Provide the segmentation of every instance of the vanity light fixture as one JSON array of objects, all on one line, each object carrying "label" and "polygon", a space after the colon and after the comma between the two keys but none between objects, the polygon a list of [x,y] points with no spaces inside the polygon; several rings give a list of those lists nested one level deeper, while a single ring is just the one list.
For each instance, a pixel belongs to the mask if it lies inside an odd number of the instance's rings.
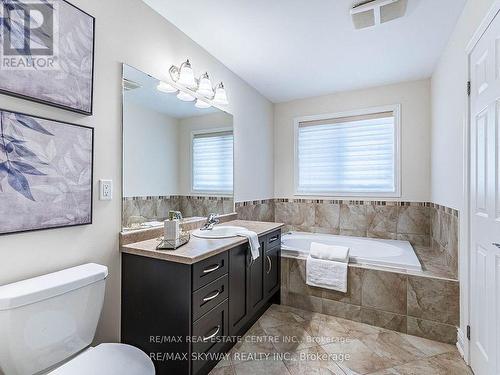
[{"label": "vanity light fixture", "polygon": [[228,103],[227,95],[223,84],[224,83],[220,82],[216,89],[214,98],[213,99],[214,102],[218,104],[225,105],[229,104]]},{"label": "vanity light fixture", "polygon": [[182,101],[189,102],[194,101],[196,98],[188,93],[181,91],[179,91],[178,95],[177,93],[177,98]]},{"label": "vanity light fixture", "polygon": [[197,100],[195,104],[195,107],[202,109],[210,108],[211,106],[210,104],[202,100],[198,99]]},{"label": "vanity light fixture", "polygon": [[161,82],[157,85],[157,90],[161,92],[168,93],[175,93],[178,91],[177,88],[174,87],[168,83],[163,81],[159,81]]},{"label": "vanity light fixture", "polygon": [[[211,79],[206,71],[199,79],[196,79],[189,59],[188,59],[178,67],[174,65],[170,67],[169,72],[172,82],[172,84],[161,82],[158,86],[158,90],[165,92],[170,92],[174,93],[178,91],[177,97],[181,100],[186,101],[193,101],[198,98],[203,100],[197,100],[196,105],[197,108],[208,108],[212,106],[212,102],[218,105],[227,105],[229,104],[224,86],[221,81],[214,90]],[[167,91],[166,86],[172,87],[173,91]]]},{"label": "vanity light fixture", "polygon": [[208,98],[209,97],[213,97],[214,93],[211,81],[207,72],[200,77],[199,82],[197,93]]},{"label": "vanity light fixture", "polygon": [[186,61],[182,63],[179,67],[172,65],[169,71],[172,79],[177,83],[191,89],[196,87],[197,85],[194,75],[194,73],[188,58]]}]

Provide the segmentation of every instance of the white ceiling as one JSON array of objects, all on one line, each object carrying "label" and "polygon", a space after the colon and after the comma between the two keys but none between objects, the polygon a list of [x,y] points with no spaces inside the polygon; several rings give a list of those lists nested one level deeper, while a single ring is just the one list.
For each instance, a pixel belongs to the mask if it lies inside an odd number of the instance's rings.
[{"label": "white ceiling", "polygon": [[140,85],[139,88],[129,91],[124,92],[125,98],[156,112],[162,113],[174,118],[179,119],[190,117],[199,116],[211,113],[219,112],[221,111],[213,107],[205,109],[201,109],[194,106],[195,102],[185,102],[178,99],[175,94],[161,92],[156,89],[159,80],[139,70],[124,64],[123,71],[123,77]]},{"label": "white ceiling", "polygon": [[281,102],[293,99],[430,77],[439,57],[467,0],[409,0],[406,17],[372,28],[355,31],[349,12],[354,0],[157,0],[143,0],[229,68],[273,102]]}]

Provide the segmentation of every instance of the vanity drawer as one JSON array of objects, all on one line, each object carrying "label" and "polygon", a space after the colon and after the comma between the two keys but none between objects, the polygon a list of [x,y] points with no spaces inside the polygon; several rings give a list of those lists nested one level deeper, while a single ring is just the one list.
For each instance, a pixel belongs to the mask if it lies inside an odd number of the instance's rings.
[{"label": "vanity drawer", "polygon": [[281,230],[268,234],[266,237],[266,249],[268,250],[277,247],[281,246]]},{"label": "vanity drawer", "polygon": [[195,321],[220,303],[228,297],[228,276],[227,274],[199,289],[192,294],[192,304],[193,320]]},{"label": "vanity drawer", "polygon": [[194,264],[193,267],[193,271],[192,275],[193,279],[193,291],[194,291],[206,285],[224,275],[228,273],[228,253],[227,251],[207,259]]},{"label": "vanity drawer", "polygon": [[192,345],[192,353],[197,360],[193,360],[193,373],[196,374],[199,369],[208,361],[210,361],[210,354],[215,354],[219,352],[224,345],[223,336],[229,336],[228,329],[228,301],[227,299],[193,324],[192,334],[194,339]]}]

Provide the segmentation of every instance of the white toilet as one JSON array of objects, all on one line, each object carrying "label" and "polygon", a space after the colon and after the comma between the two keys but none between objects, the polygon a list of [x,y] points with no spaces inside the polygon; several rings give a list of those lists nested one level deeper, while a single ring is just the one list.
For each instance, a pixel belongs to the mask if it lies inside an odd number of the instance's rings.
[{"label": "white toilet", "polygon": [[87,264],[7,285],[0,286],[0,374],[11,375],[51,374],[56,375],[155,375],[153,363],[145,353],[133,346],[122,344],[101,344],[95,347],[89,347],[93,340],[103,304],[106,278],[108,274],[107,267],[96,264]]}]

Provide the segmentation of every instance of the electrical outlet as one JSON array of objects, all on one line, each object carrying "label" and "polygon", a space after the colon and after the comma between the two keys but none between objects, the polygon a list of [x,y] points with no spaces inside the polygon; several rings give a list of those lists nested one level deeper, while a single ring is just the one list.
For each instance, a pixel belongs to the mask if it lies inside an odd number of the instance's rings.
[{"label": "electrical outlet", "polygon": [[102,200],[112,200],[113,196],[113,184],[112,180],[100,180],[99,183],[99,199]]}]

